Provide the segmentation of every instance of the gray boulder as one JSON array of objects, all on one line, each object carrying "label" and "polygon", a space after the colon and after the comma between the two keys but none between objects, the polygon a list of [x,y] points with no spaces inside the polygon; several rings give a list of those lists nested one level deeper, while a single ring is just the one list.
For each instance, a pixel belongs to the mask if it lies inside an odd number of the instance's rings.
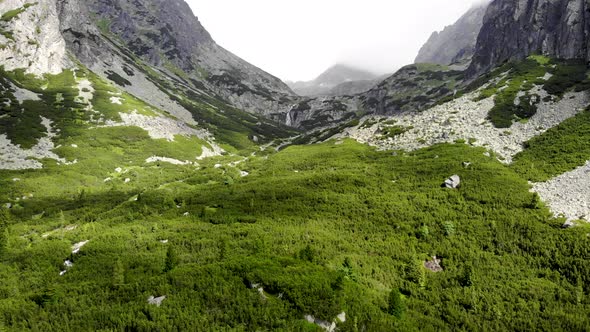
[{"label": "gray boulder", "polygon": [[567,229],[575,227],[575,223],[572,221],[566,221],[562,226],[563,229]]},{"label": "gray boulder", "polygon": [[157,297],[151,296],[148,299],[148,303],[152,305],[155,305],[159,307],[162,303],[165,298],[166,300],[166,296]]},{"label": "gray boulder", "polygon": [[443,183],[442,187],[451,189],[455,189],[459,188],[461,184],[461,180],[459,176],[458,175],[454,175],[449,178]]}]

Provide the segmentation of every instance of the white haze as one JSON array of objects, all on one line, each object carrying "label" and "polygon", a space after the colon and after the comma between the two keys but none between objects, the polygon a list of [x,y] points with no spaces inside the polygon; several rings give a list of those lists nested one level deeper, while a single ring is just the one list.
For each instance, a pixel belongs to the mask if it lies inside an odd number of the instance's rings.
[{"label": "white haze", "polygon": [[438,31],[453,23],[479,0],[314,0],[187,0],[196,15],[218,44],[258,67],[285,80],[311,80],[329,67],[337,63],[346,64],[380,74],[391,72],[404,65],[412,63],[420,48],[434,31]]}]

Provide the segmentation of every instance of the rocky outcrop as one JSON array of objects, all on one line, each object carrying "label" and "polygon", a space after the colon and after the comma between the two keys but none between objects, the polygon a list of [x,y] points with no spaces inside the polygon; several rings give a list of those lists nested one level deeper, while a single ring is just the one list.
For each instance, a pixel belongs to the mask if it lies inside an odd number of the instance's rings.
[{"label": "rocky outcrop", "polygon": [[29,73],[40,75],[47,73],[57,74],[70,65],[69,61],[66,55],[66,44],[60,32],[56,4],[53,0],[5,0],[0,2],[0,15],[2,19],[0,23],[0,63],[5,70],[24,69]]},{"label": "rocky outcrop", "polygon": [[590,3],[586,0],[495,0],[490,4],[486,13],[481,31],[479,35],[473,60],[468,72],[471,77],[485,72],[506,61],[522,59],[533,53],[541,53],[552,57],[566,59],[581,59],[590,60],[590,51],[588,45],[590,38]]},{"label": "rocky outcrop", "polygon": [[487,8],[489,4],[489,0],[476,4],[454,24],[446,27],[443,31],[438,32],[434,32],[426,43],[421,49],[414,63],[434,63],[444,65],[448,65],[456,63],[462,64],[469,63],[474,53],[478,35],[483,24],[483,19]]},{"label": "rocky outcrop", "polygon": [[458,71],[452,70],[448,67],[434,64],[416,64],[404,67],[394,74],[380,83],[369,91],[358,96],[358,98],[366,111],[374,114],[391,114],[408,111],[417,111],[426,109],[432,106],[443,97],[451,95],[455,93],[455,87],[462,78],[462,73]]},{"label": "rocky outcrop", "polygon": [[312,99],[305,99],[291,106],[285,115],[285,119],[276,119],[284,123],[289,126],[309,130],[336,124],[344,120],[348,120],[354,117],[360,111],[357,97],[319,97]]}]

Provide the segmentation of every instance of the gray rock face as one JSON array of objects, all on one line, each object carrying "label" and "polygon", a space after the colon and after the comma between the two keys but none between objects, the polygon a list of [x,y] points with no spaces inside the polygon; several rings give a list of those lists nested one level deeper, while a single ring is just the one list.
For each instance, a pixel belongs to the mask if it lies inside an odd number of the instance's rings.
[{"label": "gray rock face", "polygon": [[590,38],[590,3],[586,0],[495,0],[489,6],[484,19],[484,23],[480,33],[472,63],[468,71],[469,76],[480,74],[508,60],[522,59],[533,53],[540,53],[557,58],[570,59],[583,59],[590,60],[590,51],[588,45]]},{"label": "gray rock face", "polygon": [[381,80],[385,78],[369,72],[344,65],[335,65],[324,72],[312,81],[304,82],[291,82],[287,84],[300,96],[326,96],[351,95],[367,91]]},{"label": "gray rock face", "polygon": [[421,49],[414,63],[434,63],[444,65],[449,65],[455,63],[468,63],[471,59],[474,53],[478,35],[483,24],[483,19],[487,8],[489,4],[489,0],[479,3],[473,7],[454,24],[446,27],[442,32],[434,32],[426,43]]},{"label": "gray rock face", "polygon": [[179,67],[186,70],[194,69],[193,57],[195,45],[205,45],[214,43],[210,35],[202,26],[197,18],[193,16],[190,8],[187,3],[181,0],[130,1],[124,0],[99,0],[97,1],[86,1],[91,11],[102,19],[101,25],[104,30],[109,30],[122,38],[136,55],[150,60],[152,64],[160,66],[170,61]]},{"label": "gray rock face", "polygon": [[45,0],[34,1],[30,0],[5,0],[0,2],[0,16],[14,10],[21,12],[10,19],[0,21],[0,63],[5,70],[24,69],[28,73],[39,75],[47,73],[56,74],[71,65],[66,54],[66,44],[60,32],[55,1]]}]

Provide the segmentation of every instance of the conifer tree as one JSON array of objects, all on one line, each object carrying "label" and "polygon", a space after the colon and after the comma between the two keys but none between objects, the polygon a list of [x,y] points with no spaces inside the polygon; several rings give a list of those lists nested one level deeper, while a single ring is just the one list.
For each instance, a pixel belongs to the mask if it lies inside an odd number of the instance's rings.
[{"label": "conifer tree", "polygon": [[398,319],[402,318],[405,311],[405,306],[403,302],[402,296],[399,290],[400,289],[394,289],[390,292],[388,302],[388,312],[392,315]]},{"label": "conifer tree", "polygon": [[169,246],[167,250],[165,263],[164,272],[166,272],[170,271],[176,267],[178,263],[178,258],[175,250],[173,246]]},{"label": "conifer tree", "polygon": [[5,254],[6,254],[8,245],[8,230],[6,222],[2,221],[0,221],[0,259],[4,258]]},{"label": "conifer tree", "polygon": [[125,283],[125,275],[124,277],[125,270],[122,262],[121,259],[117,259],[117,260],[113,269],[113,286],[115,287],[119,287]]}]

